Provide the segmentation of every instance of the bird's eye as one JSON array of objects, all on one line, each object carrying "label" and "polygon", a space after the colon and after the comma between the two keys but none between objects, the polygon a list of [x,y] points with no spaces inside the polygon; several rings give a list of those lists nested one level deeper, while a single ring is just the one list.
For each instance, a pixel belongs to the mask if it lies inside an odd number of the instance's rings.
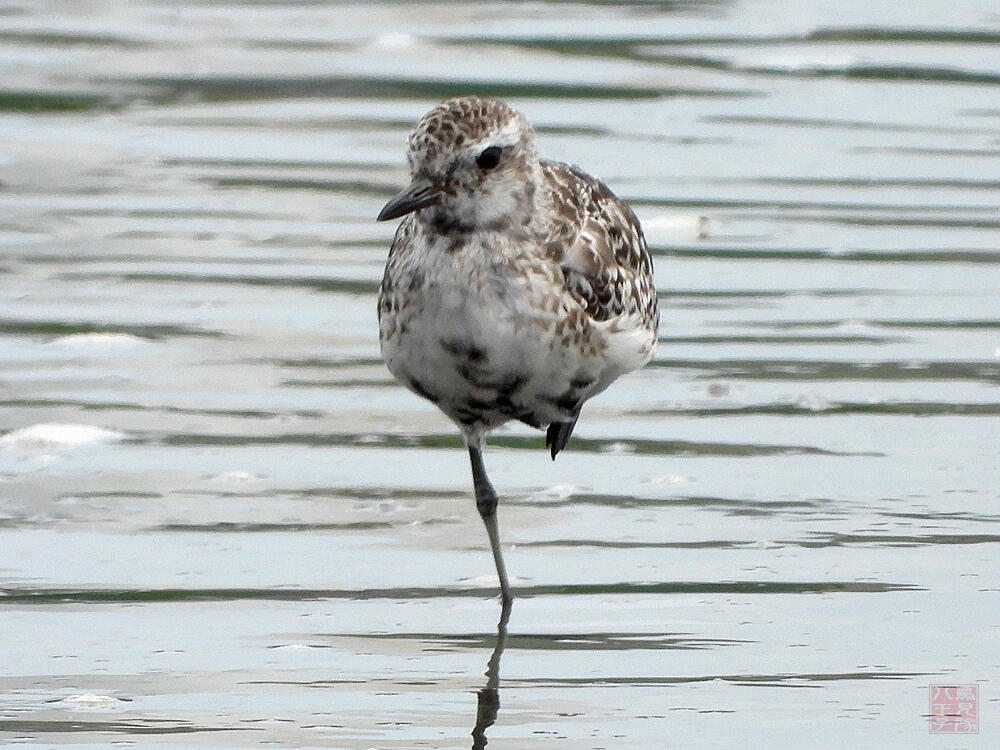
[{"label": "bird's eye", "polygon": [[477,158],[476,163],[478,167],[484,170],[488,170],[492,169],[498,165],[501,158],[502,148],[497,146],[489,146],[481,152]]}]

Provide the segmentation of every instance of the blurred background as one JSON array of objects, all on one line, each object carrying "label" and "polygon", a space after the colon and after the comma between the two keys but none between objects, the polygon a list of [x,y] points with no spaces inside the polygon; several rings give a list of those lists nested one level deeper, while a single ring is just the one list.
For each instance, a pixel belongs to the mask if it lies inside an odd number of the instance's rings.
[{"label": "blurred background", "polygon": [[979,684],[983,729],[951,744],[995,748],[1000,657],[996,575],[1000,549],[1000,8],[982,0],[576,2],[406,3],[10,0],[0,5],[0,742],[50,746],[468,748],[498,615],[492,564],[456,430],[432,406],[393,383],[379,356],[374,298],[394,226],[373,221],[384,200],[407,182],[404,137],[418,118],[441,99],[467,93],[506,98],[536,125],[541,153],[596,173],[637,211],[653,252],[662,321],[656,360],[588,404],[569,449],[552,464],[540,434],[518,424],[497,433],[485,458],[501,497],[500,522],[517,599],[500,668],[500,712],[487,734],[494,748],[811,747],[926,747],[931,684]]}]

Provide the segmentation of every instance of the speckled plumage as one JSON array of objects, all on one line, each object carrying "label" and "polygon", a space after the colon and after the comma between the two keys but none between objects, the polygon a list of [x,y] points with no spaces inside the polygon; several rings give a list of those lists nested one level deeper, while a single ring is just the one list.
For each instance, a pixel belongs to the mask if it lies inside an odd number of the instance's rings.
[{"label": "speckled plumage", "polygon": [[478,506],[489,531],[506,604],[510,599],[496,531],[496,496],[486,478],[479,453],[484,433],[512,419],[547,430],[546,440],[553,457],[567,444],[583,403],[622,375],[646,364],[655,350],[658,316],[651,261],[638,219],[603,183],[575,167],[538,158],[533,130],[521,114],[499,101],[464,96],[444,102],[420,119],[409,138],[407,152],[413,184],[384,207],[380,220],[403,217],[390,249],[378,301],[381,349],[388,368],[402,384],[434,403],[459,426],[471,453]]},{"label": "speckled plumage", "polygon": [[[655,345],[658,314],[650,258],[637,218],[602,182],[574,167],[536,158],[533,131],[521,115],[501,102],[469,97],[444,102],[421,119],[409,139],[408,157],[414,178],[426,177],[445,186],[446,196],[442,203],[410,213],[401,223],[392,244],[378,300],[382,351],[390,370],[403,384],[436,404],[472,439],[513,418],[537,427],[574,421],[584,401],[651,358]],[[475,156],[490,145],[503,145],[507,162],[487,171],[476,168]],[[481,202],[503,206],[504,211],[464,206]]]}]

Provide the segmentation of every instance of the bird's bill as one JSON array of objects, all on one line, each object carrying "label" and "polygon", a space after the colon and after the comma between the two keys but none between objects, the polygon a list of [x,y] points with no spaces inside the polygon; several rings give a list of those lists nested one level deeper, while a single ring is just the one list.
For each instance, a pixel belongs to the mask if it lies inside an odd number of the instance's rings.
[{"label": "bird's bill", "polygon": [[395,219],[417,210],[439,203],[443,195],[443,189],[424,178],[416,178],[411,185],[391,199],[382,209],[377,218],[378,221],[385,221]]}]

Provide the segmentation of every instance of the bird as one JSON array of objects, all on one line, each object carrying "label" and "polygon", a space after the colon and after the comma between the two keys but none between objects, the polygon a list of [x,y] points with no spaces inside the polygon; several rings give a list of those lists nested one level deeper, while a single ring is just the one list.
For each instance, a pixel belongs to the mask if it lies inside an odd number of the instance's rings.
[{"label": "bird", "polygon": [[545,432],[546,445],[553,460],[569,441],[584,403],[623,375],[647,364],[656,350],[659,315],[651,257],[637,216],[601,181],[573,165],[539,158],[534,129],[521,113],[501,100],[463,95],[438,104],[417,122],[405,144],[411,183],[382,207],[377,221],[401,219],[391,243],[378,296],[380,350],[390,372],[403,385],[435,405],[458,427],[468,452],[477,509],[486,528],[499,582],[502,612],[509,613],[513,597],[501,549],[497,516],[498,496],[487,475],[482,455],[486,434],[513,419]]}]

